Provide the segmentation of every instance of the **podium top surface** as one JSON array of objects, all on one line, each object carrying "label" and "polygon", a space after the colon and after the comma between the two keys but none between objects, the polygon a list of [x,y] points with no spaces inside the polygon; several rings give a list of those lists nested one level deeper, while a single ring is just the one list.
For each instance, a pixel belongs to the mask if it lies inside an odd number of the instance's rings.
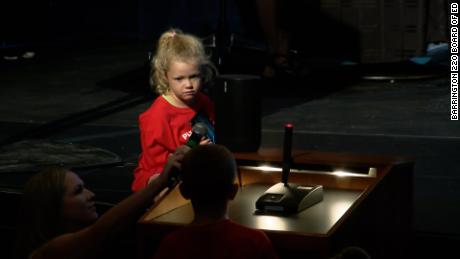
[{"label": "podium top surface", "polygon": [[[358,199],[362,192],[358,191],[333,189],[324,189],[324,200],[300,212],[291,214],[271,213],[263,213],[256,210],[255,205],[256,200],[271,186],[267,184],[250,184],[242,187],[234,200],[230,202],[229,215],[230,219],[245,226],[266,231],[277,231],[319,235],[327,235],[335,225]],[[154,218],[150,223],[172,225],[185,225],[191,222],[194,216],[191,204],[186,204],[158,217]]]}]

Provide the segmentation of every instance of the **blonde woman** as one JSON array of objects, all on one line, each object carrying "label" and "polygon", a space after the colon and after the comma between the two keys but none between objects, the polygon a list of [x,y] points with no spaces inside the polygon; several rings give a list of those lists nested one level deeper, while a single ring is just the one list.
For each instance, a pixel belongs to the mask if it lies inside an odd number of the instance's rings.
[{"label": "blonde woman", "polygon": [[61,259],[82,258],[102,258],[109,255],[108,251],[114,250],[110,246],[131,228],[139,218],[153,202],[154,198],[167,187],[172,166],[179,168],[184,154],[190,149],[185,146],[181,146],[169,158],[164,172],[158,177],[141,190],[133,194],[110,209],[99,218],[95,205],[94,193],[87,189],[79,176],[70,170],[60,167],[50,167],[31,177],[24,187],[24,193],[23,210],[21,214],[23,218],[18,226],[18,234],[16,258],[38,259],[43,258],[50,259],[57,258]]}]

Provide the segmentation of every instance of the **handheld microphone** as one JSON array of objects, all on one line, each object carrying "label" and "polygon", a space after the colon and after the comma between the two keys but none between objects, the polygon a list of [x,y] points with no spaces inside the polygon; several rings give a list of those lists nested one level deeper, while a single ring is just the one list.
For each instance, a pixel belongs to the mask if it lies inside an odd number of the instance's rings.
[{"label": "handheld microphone", "polygon": [[186,144],[188,146],[192,148],[198,146],[202,138],[202,137],[207,135],[207,126],[203,123],[197,123],[193,126],[192,131],[192,133],[189,139]]},{"label": "handheld microphone", "polygon": [[[196,123],[192,128],[192,133],[189,139],[186,144],[188,147],[193,148],[199,145],[202,138],[202,137],[206,136],[207,132],[207,128],[205,124],[203,123]],[[170,176],[168,182],[168,186],[171,190],[180,180],[180,171],[178,168],[174,167],[171,169]]]},{"label": "handheld microphone", "polygon": [[283,157],[282,177],[282,181],[286,187],[288,184],[288,178],[290,171],[291,164],[292,158],[291,153],[292,145],[293,125],[289,123],[284,125],[285,132],[284,136]]}]

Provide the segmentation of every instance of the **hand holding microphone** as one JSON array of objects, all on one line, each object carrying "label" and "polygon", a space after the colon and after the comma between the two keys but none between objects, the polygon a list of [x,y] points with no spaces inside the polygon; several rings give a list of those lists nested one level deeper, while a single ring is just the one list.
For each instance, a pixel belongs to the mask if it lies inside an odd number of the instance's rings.
[{"label": "hand holding microphone", "polygon": [[207,127],[204,123],[197,123],[193,126],[192,131],[192,133],[186,145],[192,148],[197,146],[201,144],[209,144],[210,140],[206,138],[205,138],[208,132]]},{"label": "hand holding microphone", "polygon": [[173,188],[180,180],[180,164],[184,156],[190,149],[203,144],[209,144],[212,142],[205,137],[207,133],[207,128],[205,124],[201,123],[196,123],[192,129],[192,133],[189,139],[185,145],[179,146],[173,154],[171,154],[165,167],[164,171],[169,170],[168,185],[169,188]]}]

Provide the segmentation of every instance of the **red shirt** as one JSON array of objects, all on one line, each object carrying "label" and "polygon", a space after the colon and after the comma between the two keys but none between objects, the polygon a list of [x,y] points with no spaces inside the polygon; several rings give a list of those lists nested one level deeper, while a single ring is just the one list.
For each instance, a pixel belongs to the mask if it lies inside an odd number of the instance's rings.
[{"label": "red shirt", "polygon": [[170,153],[173,153],[178,146],[186,144],[191,134],[192,125],[191,121],[200,110],[204,112],[213,123],[214,121],[214,107],[211,101],[206,95],[199,93],[196,97],[196,101],[194,107],[179,108],[172,105],[164,98],[160,96],[154,101],[150,108],[139,116],[139,120],[140,136],[142,152],[139,158],[137,167],[134,172],[134,180],[131,187],[133,191],[137,191],[147,185],[149,179],[152,175],[161,173]]},{"label": "red shirt", "polygon": [[174,259],[197,258],[213,258],[236,259],[271,259],[278,258],[270,241],[264,232],[246,227],[235,223],[229,220],[223,220],[215,223],[202,226],[188,226],[171,233],[164,238],[160,244],[153,258],[156,259],[170,258]]}]

